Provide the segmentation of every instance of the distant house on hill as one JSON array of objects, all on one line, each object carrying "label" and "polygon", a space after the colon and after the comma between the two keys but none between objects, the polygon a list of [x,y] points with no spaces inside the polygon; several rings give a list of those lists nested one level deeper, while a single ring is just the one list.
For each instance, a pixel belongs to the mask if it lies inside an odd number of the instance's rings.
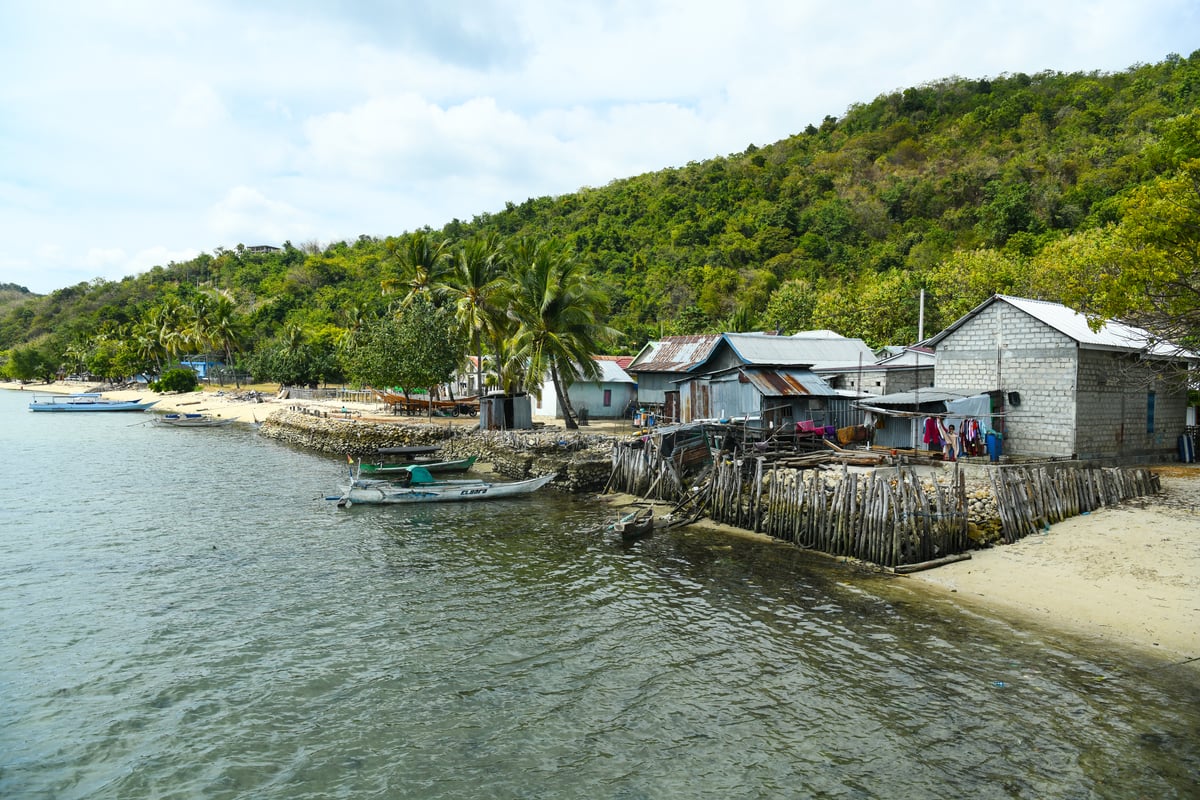
[{"label": "distant house on hill", "polygon": [[1094,331],[1085,316],[1060,304],[995,294],[926,342],[936,353],[935,388],[991,394],[995,428],[1003,430],[1003,451],[1011,455],[1130,461],[1175,459],[1178,436],[1184,433],[1188,392],[1178,373],[1197,360],[1196,355],[1156,341],[1144,330],[1109,320]]},{"label": "distant house on hill", "polygon": [[278,252],[282,249],[276,246],[268,245],[252,245],[245,248],[247,253],[265,254]]}]

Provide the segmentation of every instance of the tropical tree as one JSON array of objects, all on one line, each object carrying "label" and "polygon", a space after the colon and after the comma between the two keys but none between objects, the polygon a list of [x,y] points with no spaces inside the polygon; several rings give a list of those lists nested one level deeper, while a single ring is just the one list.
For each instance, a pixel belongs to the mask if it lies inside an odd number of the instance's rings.
[{"label": "tropical tree", "polygon": [[567,429],[576,429],[578,425],[566,390],[577,377],[598,379],[600,371],[592,356],[600,351],[602,341],[619,336],[619,332],[599,322],[599,317],[609,308],[607,297],[591,284],[578,260],[556,240],[538,241],[518,239],[509,251],[509,316],[517,325],[512,341],[515,349],[527,365],[526,382],[534,390],[549,373]]},{"label": "tropical tree", "polygon": [[244,334],[245,326],[244,318],[239,315],[232,297],[226,292],[215,292],[210,297],[204,322],[203,338],[211,345],[217,347],[224,353],[226,365],[233,370],[235,386],[240,388],[238,373],[234,360],[234,355]]},{"label": "tropical tree", "polygon": [[366,385],[378,387],[401,387],[407,398],[410,388],[417,387],[427,389],[431,400],[435,386],[449,381],[464,355],[466,343],[462,330],[449,308],[437,308],[426,298],[418,296],[397,316],[386,315],[365,326],[360,339],[349,359],[349,371],[352,377]]},{"label": "tropical tree", "polygon": [[1176,172],[1135,190],[1124,204],[1124,215],[1105,251],[1096,253],[1088,271],[1097,279],[1091,288],[1076,286],[1077,298],[1084,309],[1102,318],[1118,318],[1143,327],[1161,339],[1193,347],[1200,346],[1200,157],[1185,162]]},{"label": "tropical tree", "polygon": [[407,306],[415,297],[430,295],[439,283],[446,268],[448,251],[446,241],[438,238],[429,230],[418,230],[398,239],[389,239],[385,247],[388,256],[399,268],[399,277],[383,281],[384,294],[390,294],[400,290],[405,293],[400,305]]},{"label": "tropical tree", "polygon": [[437,296],[453,306],[455,318],[467,334],[471,351],[475,355],[476,385],[482,392],[483,348],[486,340],[496,341],[495,331],[504,318],[502,309],[498,307],[498,301],[507,284],[501,260],[501,246],[496,234],[484,234],[460,243],[451,251],[448,267],[437,290]]}]

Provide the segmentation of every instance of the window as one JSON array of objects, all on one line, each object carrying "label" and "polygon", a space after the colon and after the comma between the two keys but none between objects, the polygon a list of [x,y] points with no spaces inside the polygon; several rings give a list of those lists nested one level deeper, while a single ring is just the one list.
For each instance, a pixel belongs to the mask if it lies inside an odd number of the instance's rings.
[{"label": "window", "polygon": [[603,406],[607,407],[611,406],[612,394],[612,389],[605,389],[603,392]]},{"label": "window", "polygon": [[1147,433],[1154,433],[1155,396],[1155,392],[1149,391],[1147,397]]}]

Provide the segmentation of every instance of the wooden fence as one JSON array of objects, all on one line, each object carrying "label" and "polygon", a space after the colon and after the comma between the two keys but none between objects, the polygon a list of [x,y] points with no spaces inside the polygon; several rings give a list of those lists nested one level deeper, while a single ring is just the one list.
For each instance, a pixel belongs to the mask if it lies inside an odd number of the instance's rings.
[{"label": "wooden fence", "polygon": [[1003,539],[1010,543],[1064,519],[1140,496],[1159,492],[1161,488],[1158,476],[1146,469],[1083,467],[1028,467],[1006,466],[989,469],[993,492],[996,498]]},{"label": "wooden fence", "polygon": [[[606,489],[675,504],[670,525],[686,524],[703,517],[831,554],[852,557],[891,567],[929,563],[964,553],[974,545],[969,535],[972,521],[964,470],[957,464],[946,482],[935,475],[921,479],[911,465],[893,466],[864,471],[830,468],[828,461],[846,453],[763,457],[723,452],[710,464],[712,436],[699,436],[671,442],[652,435],[631,446],[614,447],[612,469]],[[1010,543],[1071,516],[1160,491],[1159,478],[1147,469],[1066,465],[1017,466],[986,467],[1004,542]],[[795,468],[821,457],[825,468]]]},{"label": "wooden fence", "polygon": [[970,546],[967,535],[968,507],[963,471],[956,469],[949,483],[922,481],[911,467],[865,472],[850,471],[798,470],[775,467],[764,470],[763,459],[754,460],[752,481],[743,480],[744,463],[727,460],[717,464],[712,474],[706,513],[714,520],[761,533],[833,555],[854,557],[886,566],[919,563],[963,552]]}]

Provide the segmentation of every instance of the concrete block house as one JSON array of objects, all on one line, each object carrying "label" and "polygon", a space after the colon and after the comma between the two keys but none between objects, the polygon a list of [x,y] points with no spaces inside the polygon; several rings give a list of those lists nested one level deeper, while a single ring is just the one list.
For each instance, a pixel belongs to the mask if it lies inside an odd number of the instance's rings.
[{"label": "concrete block house", "polygon": [[1124,462],[1174,460],[1178,436],[1184,432],[1187,404],[1186,384],[1179,371],[1195,361],[1193,355],[1153,341],[1146,331],[1110,320],[1093,332],[1085,316],[1060,304],[995,294],[925,343],[936,353],[935,388],[967,389],[992,395],[996,429],[1003,431],[1003,452],[1015,456],[1091,459]]}]

